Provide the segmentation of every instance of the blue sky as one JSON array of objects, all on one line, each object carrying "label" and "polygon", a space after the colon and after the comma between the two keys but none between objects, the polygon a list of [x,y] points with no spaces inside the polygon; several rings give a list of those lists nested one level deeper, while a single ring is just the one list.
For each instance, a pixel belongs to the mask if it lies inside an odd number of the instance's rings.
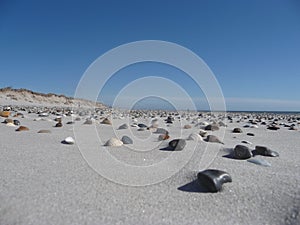
[{"label": "blue sky", "polygon": [[[248,1],[242,0],[170,1],[28,1],[0,0],[0,87],[11,86],[15,88],[27,88],[35,91],[60,93],[73,96],[79,81],[90,64],[100,56],[109,50],[125,43],[142,40],[162,40],[176,43],[193,51],[204,60],[216,76],[225,97],[228,110],[289,110],[300,111],[300,3],[296,0],[256,0]],[[153,63],[144,63],[144,65],[138,65],[126,68],[114,75],[101,91],[100,99],[110,104],[121,89],[133,80],[146,76],[160,76],[178,83],[195,101],[198,108],[207,107],[200,101],[204,96],[201,90],[187,75],[170,66]],[[163,100],[157,102],[163,106]]]}]

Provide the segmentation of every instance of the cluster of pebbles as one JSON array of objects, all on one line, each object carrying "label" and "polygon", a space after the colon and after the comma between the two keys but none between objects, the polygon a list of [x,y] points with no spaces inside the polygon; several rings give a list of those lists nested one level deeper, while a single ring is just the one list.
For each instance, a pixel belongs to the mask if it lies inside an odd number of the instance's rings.
[{"label": "cluster of pebbles", "polygon": [[[231,132],[237,135],[244,133],[246,129],[250,128],[254,129],[261,128],[275,132],[280,129],[287,129],[293,131],[297,131],[300,123],[300,115],[261,113],[213,113],[207,112],[203,113],[195,112],[178,112],[156,111],[131,110],[129,111],[117,111],[109,108],[101,109],[76,109],[53,107],[11,106],[4,106],[0,111],[0,117],[4,118],[3,123],[7,126],[16,127],[15,131],[19,132],[31,130],[30,128],[20,123],[19,118],[24,118],[30,114],[35,115],[34,121],[45,120],[53,121],[53,127],[59,128],[77,123],[81,123],[83,126],[96,124],[108,126],[113,126],[113,119],[119,119],[130,118],[130,123],[125,123],[117,127],[116,130],[135,129],[140,132],[148,131],[157,136],[157,141],[168,141],[167,150],[174,151],[183,151],[186,147],[187,141],[204,142],[223,145],[225,144],[222,139],[213,133],[221,129],[228,129],[226,124],[231,123],[244,124],[227,132]],[[258,155],[268,157],[278,157],[279,153],[271,149],[267,146],[256,145],[254,150],[247,146],[252,142],[245,140],[231,148],[230,157],[237,160],[245,160],[249,162],[264,166],[270,166],[270,163],[263,159],[254,157]],[[209,169],[199,172],[196,179],[199,184],[206,187],[211,192],[217,192],[221,190],[223,183],[232,182],[232,178],[227,172],[215,169]],[[173,134],[166,129],[176,122],[180,122],[185,130],[194,129],[187,138],[172,138]],[[134,143],[131,137],[124,135],[122,138],[112,137],[104,143],[104,146],[111,147],[118,147],[124,145],[133,145]],[[60,142],[63,144],[75,144],[74,137],[66,137]],[[37,133],[51,133],[50,128],[46,129],[38,130]],[[142,119],[150,119],[150,124],[138,123]],[[247,132],[247,136],[255,136],[254,132]],[[164,127],[161,127],[160,121],[164,122]]]}]

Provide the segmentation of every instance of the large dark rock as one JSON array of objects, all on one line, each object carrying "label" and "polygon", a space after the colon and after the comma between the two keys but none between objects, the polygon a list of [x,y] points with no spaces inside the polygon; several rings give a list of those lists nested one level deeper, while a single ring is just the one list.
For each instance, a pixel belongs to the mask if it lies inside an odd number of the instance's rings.
[{"label": "large dark rock", "polygon": [[211,192],[216,192],[221,191],[223,183],[232,182],[232,180],[231,176],[227,173],[223,171],[213,169],[209,169],[198,173],[197,178],[197,182],[198,180],[199,184],[204,186]]},{"label": "large dark rock", "polygon": [[233,152],[233,155],[235,159],[248,159],[252,157],[252,153],[250,149],[246,146],[242,145],[236,145]]}]

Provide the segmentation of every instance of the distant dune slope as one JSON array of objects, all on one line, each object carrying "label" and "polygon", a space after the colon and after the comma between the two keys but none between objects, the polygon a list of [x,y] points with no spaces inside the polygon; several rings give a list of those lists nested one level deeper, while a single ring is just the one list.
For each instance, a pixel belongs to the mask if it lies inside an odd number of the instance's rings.
[{"label": "distant dune slope", "polygon": [[104,104],[98,102],[96,103],[92,101],[83,99],[76,99],[72,97],[68,97],[64,95],[60,95],[52,93],[44,94],[45,93],[40,93],[25,89],[15,89],[8,87],[0,88],[0,105],[37,105],[50,106],[73,107],[92,107],[96,106],[98,108],[107,108]]}]

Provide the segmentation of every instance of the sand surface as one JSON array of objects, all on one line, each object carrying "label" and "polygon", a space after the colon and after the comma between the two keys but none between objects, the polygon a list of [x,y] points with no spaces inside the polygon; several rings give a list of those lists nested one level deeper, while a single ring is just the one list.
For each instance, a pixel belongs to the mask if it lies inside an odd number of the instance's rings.
[{"label": "sand surface", "polygon": [[[157,143],[158,135],[147,131],[138,131],[134,128],[123,130],[111,129],[111,126],[95,123],[97,125],[82,125],[84,119],[75,123],[76,136],[73,132],[74,126],[66,124],[72,117],[63,118],[63,128],[55,128],[54,116],[50,116],[43,121],[33,121],[38,115],[24,113],[25,118],[18,118],[22,125],[29,127],[30,131],[16,132],[16,127],[8,127],[4,124],[0,123],[0,191],[0,224],[191,224],[300,224],[300,132],[282,128],[277,131],[269,131],[263,126],[256,128],[243,128],[244,123],[227,123],[228,127],[221,127],[220,131],[210,133],[221,135],[225,130],[224,145],[212,143],[188,141],[184,151],[178,152],[163,151],[159,149],[168,143]],[[175,160],[166,169],[175,171],[174,175],[159,183],[146,186],[134,187],[113,182],[96,173],[84,159],[78,145],[65,145],[60,142],[70,135],[77,141],[89,146],[87,150],[95,152],[95,157],[101,155],[104,147],[88,136],[92,126],[97,131],[102,143],[115,135],[120,137],[131,132],[137,138],[135,143],[137,152],[127,147],[106,147],[107,151],[122,161],[139,166],[154,164],[173,155]],[[264,167],[246,161],[223,157],[237,144],[245,140],[254,143],[250,147],[254,149],[255,145],[264,145],[279,152],[280,158],[262,157],[270,163],[272,167]],[[224,170],[231,175],[233,182],[224,184],[222,191],[217,193],[202,192],[193,181],[197,172],[203,167]],[[186,138],[191,132],[200,130],[192,124],[192,128],[179,131],[183,124],[190,124],[190,121],[183,120],[169,127],[171,139],[179,136]],[[130,174],[124,174],[116,167],[110,166],[110,176],[124,176],[124,180],[132,179]],[[186,154],[190,154],[195,147],[191,159],[180,171],[176,172],[177,167]],[[112,127],[117,128],[126,121],[122,119],[115,119]],[[231,133],[234,127],[240,127],[245,131],[241,134]],[[49,129],[53,132],[49,134],[37,134],[39,129]],[[146,171],[140,179],[151,178],[152,174]],[[204,151],[208,145],[212,146],[210,152]],[[255,133],[255,137],[247,136],[247,132]],[[203,162],[203,155],[209,160]]]}]

